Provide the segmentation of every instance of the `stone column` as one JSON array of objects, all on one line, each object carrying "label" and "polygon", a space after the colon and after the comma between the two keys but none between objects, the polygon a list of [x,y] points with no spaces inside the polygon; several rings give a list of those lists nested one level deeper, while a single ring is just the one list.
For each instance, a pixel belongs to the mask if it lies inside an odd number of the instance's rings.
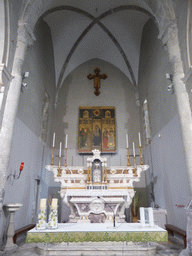
[{"label": "stone column", "polygon": [[12,74],[13,79],[11,81],[5,105],[4,114],[2,122],[2,125],[0,133],[0,178],[1,176],[0,183],[0,218],[1,216],[0,223],[0,241],[2,241],[3,230],[3,226],[5,222],[5,218],[2,209],[2,205],[4,194],[4,189],[9,161],[12,141],[13,132],[15,120],[16,115],[19,101],[21,87],[22,77],[21,73],[27,47],[27,45],[32,44],[34,37],[32,33],[26,23],[21,20],[18,25],[18,35],[16,49],[13,63]]},{"label": "stone column", "polygon": [[189,100],[188,94],[186,90],[186,87],[183,81],[184,76],[183,65],[181,58],[181,56],[178,38],[178,29],[176,23],[171,23],[166,29],[162,37],[163,44],[166,46],[171,64],[172,64],[173,76],[173,83],[174,91],[176,99],[182,134],[184,151],[186,160],[188,178],[190,190],[192,196],[192,118]]}]

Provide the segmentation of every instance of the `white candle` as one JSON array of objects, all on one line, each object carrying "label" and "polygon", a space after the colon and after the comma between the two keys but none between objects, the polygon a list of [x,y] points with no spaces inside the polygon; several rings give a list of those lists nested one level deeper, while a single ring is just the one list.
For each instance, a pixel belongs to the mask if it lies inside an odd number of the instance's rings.
[{"label": "white candle", "polygon": [[133,141],[133,155],[135,158],[135,145]]},{"label": "white candle", "polygon": [[128,134],[126,134],[126,143],[128,149],[129,147]]},{"label": "white candle", "polygon": [[67,145],[68,135],[66,135],[65,146],[66,149],[67,147]]},{"label": "white candle", "polygon": [[141,147],[141,137],[140,132],[138,133],[139,139],[139,147]]},{"label": "white candle", "polygon": [[40,200],[40,208],[41,210],[45,210],[46,208],[46,199],[44,198]]},{"label": "white candle", "polygon": [[53,198],[52,201],[51,205],[51,209],[53,209],[57,210],[58,203],[58,199],[57,198]]},{"label": "white candle", "polygon": [[61,157],[61,152],[62,146],[62,142],[60,142],[60,146],[59,157]]},{"label": "white candle", "polygon": [[53,147],[55,147],[55,132],[53,135]]}]

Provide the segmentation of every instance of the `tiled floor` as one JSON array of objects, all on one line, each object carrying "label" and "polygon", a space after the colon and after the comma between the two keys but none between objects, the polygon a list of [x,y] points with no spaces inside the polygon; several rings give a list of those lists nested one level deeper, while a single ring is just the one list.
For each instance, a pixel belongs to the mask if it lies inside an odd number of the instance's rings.
[{"label": "tiled floor", "polygon": [[[157,251],[156,255],[174,256],[179,255],[179,254],[184,248],[182,241],[179,240],[172,237],[169,237],[169,242],[167,243],[159,243],[157,247]],[[16,252],[8,253],[0,252],[0,255],[11,256],[39,256],[36,249],[36,244],[26,244],[25,241],[25,236],[18,238],[18,249]]]}]

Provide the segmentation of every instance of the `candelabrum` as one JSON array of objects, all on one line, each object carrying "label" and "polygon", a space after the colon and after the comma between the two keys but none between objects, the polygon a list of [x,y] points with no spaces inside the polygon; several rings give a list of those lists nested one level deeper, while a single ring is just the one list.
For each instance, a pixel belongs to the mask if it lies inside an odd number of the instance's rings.
[{"label": "candelabrum", "polygon": [[67,148],[65,148],[65,154],[64,167],[67,167]]},{"label": "candelabrum", "polygon": [[135,177],[139,176],[137,174],[136,161],[136,156],[134,156],[134,170],[133,168],[134,177]]},{"label": "candelabrum", "polygon": [[88,165],[87,174],[87,184],[89,184],[90,180],[90,172],[89,167]]},{"label": "candelabrum", "polygon": [[105,179],[105,174],[104,171],[105,173],[104,169],[105,171],[103,164],[102,166],[102,183],[104,183]]},{"label": "candelabrum", "polygon": [[51,165],[55,164],[53,163],[54,161],[54,147],[52,147],[52,156]]},{"label": "candelabrum", "polygon": [[142,154],[142,150],[141,146],[139,146],[140,150],[140,165],[143,165],[143,159]]},{"label": "candelabrum", "polygon": [[129,146],[127,149],[127,166],[131,166],[130,162],[129,151]]},{"label": "candelabrum", "polygon": [[107,185],[107,169],[105,165],[105,182]]},{"label": "candelabrum", "polygon": [[61,163],[61,156],[59,156],[59,160],[58,173],[57,177],[61,177],[61,167],[60,169]]}]

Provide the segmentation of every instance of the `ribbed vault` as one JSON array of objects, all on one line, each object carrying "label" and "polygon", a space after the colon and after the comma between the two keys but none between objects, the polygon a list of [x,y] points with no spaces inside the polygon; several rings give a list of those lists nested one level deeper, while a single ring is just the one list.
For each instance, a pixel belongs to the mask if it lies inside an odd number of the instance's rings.
[{"label": "ribbed vault", "polygon": [[92,58],[99,58],[109,62],[121,69],[130,80],[134,86],[137,86],[140,54],[140,41],[142,33],[142,29],[146,21],[150,18],[154,19],[159,29],[161,35],[166,28],[167,24],[174,21],[174,15],[171,10],[172,4],[171,0],[159,3],[159,1],[139,1],[141,0],[127,1],[123,0],[119,1],[104,1],[99,0],[95,1],[70,1],[70,7],[67,0],[51,1],[42,1],[29,1],[29,3],[23,6],[22,20],[25,20],[32,29],[42,20],[46,21],[51,30],[53,43],[55,66],[55,71],[56,79],[55,83],[58,89],[62,86],[64,80],[69,73],[75,68],[86,61]]}]

